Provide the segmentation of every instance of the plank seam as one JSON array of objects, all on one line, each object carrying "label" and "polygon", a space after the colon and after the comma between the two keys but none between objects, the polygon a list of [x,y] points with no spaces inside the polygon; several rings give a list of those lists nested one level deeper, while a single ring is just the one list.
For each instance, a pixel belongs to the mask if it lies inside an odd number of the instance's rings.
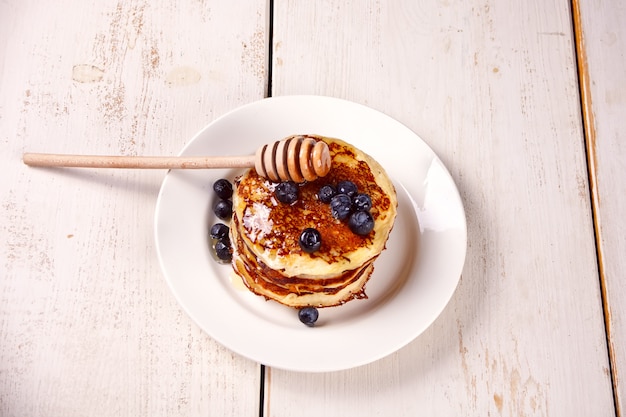
[{"label": "plank seam", "polygon": [[260,372],[259,379],[260,377],[259,408],[259,417],[264,417],[265,409],[265,379],[266,369],[265,365],[261,364],[260,367]]},{"label": "plank seam", "polygon": [[597,178],[597,162],[596,141],[595,120],[593,112],[588,65],[584,41],[584,37],[579,0],[571,0],[571,7],[578,80],[579,82],[580,100],[587,165],[592,218],[594,230],[597,264],[599,276],[607,348],[614,406],[616,417],[621,417],[619,392],[617,388],[617,370],[615,364],[615,350],[612,343],[612,331],[610,310],[609,306],[600,232],[599,217],[599,200]]},{"label": "plank seam", "polygon": [[[274,0],[268,0],[268,10],[267,8],[268,18],[267,57],[267,74],[266,97],[272,97],[273,60],[273,42],[274,20]],[[260,364],[260,372],[259,376],[260,380],[259,399],[259,417],[264,417],[266,408],[269,413],[269,397],[266,399],[266,367],[264,364]]]}]

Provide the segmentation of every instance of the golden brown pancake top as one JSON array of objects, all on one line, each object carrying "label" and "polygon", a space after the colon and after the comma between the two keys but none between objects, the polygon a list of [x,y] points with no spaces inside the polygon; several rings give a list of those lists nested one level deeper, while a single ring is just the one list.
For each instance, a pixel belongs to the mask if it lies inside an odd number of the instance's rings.
[{"label": "golden brown pancake top", "polygon": [[[312,182],[305,183],[299,187],[299,199],[291,205],[278,202],[273,195],[273,184],[251,171],[238,185],[238,195],[242,197],[246,205],[249,206],[261,200],[269,209],[268,221],[273,226],[263,235],[262,240],[256,243],[276,251],[276,255],[295,254],[307,257],[321,257],[331,263],[345,254],[364,246],[370,245],[375,235],[375,230],[365,236],[356,235],[347,227],[347,222],[338,220],[332,216],[329,204],[321,202],[317,196],[319,189],[326,184],[336,185],[339,181],[349,180],[357,184],[358,192],[369,195],[372,200],[371,214],[376,222],[379,212],[387,212],[391,203],[389,196],[379,187],[367,162],[356,160],[352,150],[331,141],[329,147],[334,166],[327,176]],[[319,250],[312,254],[308,254],[301,249],[298,242],[301,232],[308,227],[317,229],[322,237],[322,244]],[[267,190],[267,198],[259,198],[258,193]]]}]

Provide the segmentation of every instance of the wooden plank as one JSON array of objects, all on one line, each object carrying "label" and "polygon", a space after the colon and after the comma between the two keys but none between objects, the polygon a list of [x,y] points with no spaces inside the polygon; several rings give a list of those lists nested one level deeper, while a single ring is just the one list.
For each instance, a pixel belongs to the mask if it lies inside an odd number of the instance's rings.
[{"label": "wooden plank", "polygon": [[265,414],[274,416],[453,415],[613,416],[614,410],[594,242],[569,1],[562,0],[503,1],[345,2],[331,0],[322,2],[291,1],[275,3],[273,73],[273,95],[304,93],[331,95],[369,105],[400,120],[424,138],[448,166],[460,190],[467,212],[469,240],[467,259],[459,287],[447,309],[428,330],[408,346],[378,362],[349,371],[326,374],[303,374],[267,369]]},{"label": "wooden plank", "polygon": [[626,71],[624,65],[626,58],[626,30],[622,27],[626,17],[626,7],[619,1],[593,1],[585,2],[573,1],[581,88],[586,131],[588,159],[595,221],[598,257],[604,293],[605,311],[617,411],[617,415],[626,415],[626,386],[621,381],[626,365],[626,286],[624,280],[626,244],[626,222],[623,215],[623,209],[626,205],[626,150],[623,139],[623,118],[626,113]]},{"label": "wooden plank", "polygon": [[260,366],[221,347],[189,320],[168,289],[157,262],[153,233],[153,211],[164,171],[86,170],[29,169],[20,162],[23,151],[136,155],[175,155],[200,128],[230,109],[265,96],[266,1],[251,1],[236,5],[227,0],[176,3],[160,0],[38,2],[17,0],[0,3],[0,178],[0,259],[0,416],[168,415],[259,415]]}]

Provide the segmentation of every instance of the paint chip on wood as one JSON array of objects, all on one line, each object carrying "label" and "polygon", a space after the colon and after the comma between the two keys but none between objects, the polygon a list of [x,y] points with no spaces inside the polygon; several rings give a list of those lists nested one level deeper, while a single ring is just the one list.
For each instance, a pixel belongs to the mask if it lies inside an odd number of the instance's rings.
[{"label": "paint chip on wood", "polygon": [[167,74],[166,79],[166,83],[171,86],[182,86],[191,85],[199,82],[201,78],[200,73],[196,70],[190,67],[183,66],[175,68]]},{"label": "paint chip on wood", "polygon": [[98,82],[102,80],[104,76],[104,70],[100,68],[93,65],[85,64],[74,65],[72,72],[72,80],[83,83],[91,83]]}]

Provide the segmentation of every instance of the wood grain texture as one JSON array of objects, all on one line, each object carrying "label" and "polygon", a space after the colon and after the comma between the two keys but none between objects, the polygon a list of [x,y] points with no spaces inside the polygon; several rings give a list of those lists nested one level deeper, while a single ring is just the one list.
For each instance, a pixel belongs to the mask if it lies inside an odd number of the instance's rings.
[{"label": "wood grain texture", "polygon": [[460,190],[467,213],[469,240],[467,260],[458,290],[443,314],[423,335],[397,353],[370,365],[344,372],[310,375],[267,369],[266,416],[345,416],[382,415],[477,416],[611,416],[614,410],[588,186],[570,7],[565,0],[499,1],[345,2],[329,0],[317,2],[292,1],[275,3],[273,74],[273,95],[308,93],[346,98],[374,107],[405,123],[428,142],[450,170]]},{"label": "wood grain texture", "polygon": [[591,184],[596,224],[597,246],[602,281],[605,294],[605,311],[618,415],[626,415],[626,386],[622,381],[626,368],[626,286],[624,281],[626,266],[626,222],[623,215],[623,209],[626,205],[626,146],[624,142],[624,117],[626,110],[626,31],[622,25],[626,20],[626,6],[618,1],[574,1],[578,36],[580,77],[585,119]]},{"label": "wood grain texture", "polygon": [[180,2],[129,0],[35,2],[30,0],[0,2],[0,236],[0,416],[169,415],[259,415],[259,366],[222,348],[192,323],[172,296],[158,266],[153,238],[153,216],[157,194],[165,173],[153,171],[54,170],[29,168],[20,162],[23,151],[133,155],[175,155],[200,128],[230,109],[265,96],[266,81],[265,53],[267,20],[265,1],[190,1]]}]

